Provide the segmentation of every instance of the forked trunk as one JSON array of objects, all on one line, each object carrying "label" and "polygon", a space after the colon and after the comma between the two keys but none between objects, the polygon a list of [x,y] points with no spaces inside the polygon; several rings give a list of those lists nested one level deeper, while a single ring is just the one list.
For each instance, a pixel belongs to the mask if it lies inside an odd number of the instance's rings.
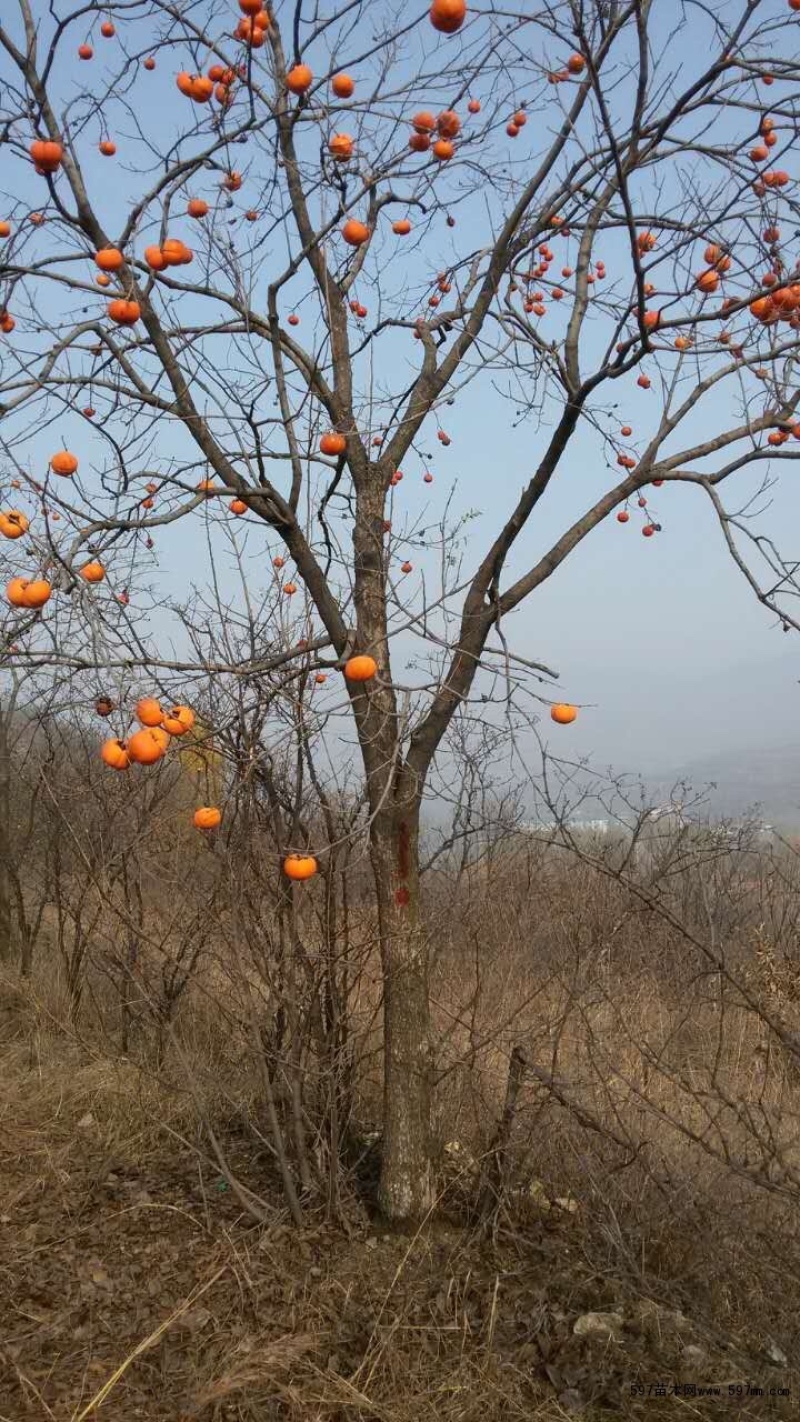
[{"label": "forked trunk", "polygon": [[384,1112],[382,1164],[378,1203],[385,1218],[396,1223],[413,1222],[424,1216],[433,1202],[430,1148],[431,1124],[431,1059],[428,954],[420,922],[418,840],[418,815],[389,812],[378,817],[372,825],[371,856],[376,885],[384,987]]}]

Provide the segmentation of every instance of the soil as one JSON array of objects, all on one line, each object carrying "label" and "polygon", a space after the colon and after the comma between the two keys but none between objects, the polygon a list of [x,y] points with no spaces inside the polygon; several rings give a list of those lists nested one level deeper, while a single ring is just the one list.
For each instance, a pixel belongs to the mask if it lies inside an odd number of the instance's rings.
[{"label": "soil", "polygon": [[[798,1384],[787,1367],[765,1355],[763,1338],[721,1338],[702,1320],[685,1313],[686,1299],[656,1295],[657,1287],[591,1266],[591,1222],[565,1210],[502,1222],[492,1238],[451,1221],[433,1221],[415,1235],[389,1234],[354,1201],[335,1225],[310,1211],[305,1228],[292,1228],[255,1146],[230,1131],[223,1144],[237,1177],[268,1200],[266,1224],[247,1215],[187,1125],[175,1126],[186,1104],[156,1093],[131,1065],[73,1054],[45,1066],[34,1044],[14,1041],[0,1057],[0,1420],[77,1422],[96,1417],[114,1422],[274,1422],[283,1419],[488,1422],[492,1419],[794,1417]],[[718,1398],[660,1393],[676,1384],[720,1387]],[[793,1389],[796,1399],[766,1396],[767,1388]],[[618,1321],[588,1321],[588,1314],[618,1314]],[[736,1394],[748,1384],[765,1392]]]}]

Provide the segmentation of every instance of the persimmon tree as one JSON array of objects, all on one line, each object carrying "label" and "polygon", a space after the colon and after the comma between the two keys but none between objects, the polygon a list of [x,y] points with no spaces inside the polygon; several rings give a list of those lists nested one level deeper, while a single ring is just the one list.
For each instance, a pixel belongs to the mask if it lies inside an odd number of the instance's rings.
[{"label": "persimmon tree", "polygon": [[[765,607],[795,628],[793,567],[750,519],[753,497],[798,450],[796,374],[800,297],[793,244],[797,208],[790,150],[797,121],[796,0],[673,6],[653,0],[572,0],[473,7],[447,0],[409,12],[379,1],[259,6],[255,0],[112,0],[103,10],[59,0],[10,0],[0,25],[0,120],[3,140],[0,374],[3,527],[13,568],[5,656],[34,667],[64,665],[95,687],[98,673],[137,678],[185,702],[192,675],[325,677],[314,685],[348,712],[360,750],[383,966],[385,1063],[381,1207],[394,1220],[417,1219],[430,1205],[431,1040],[426,937],[420,915],[419,834],[423,793],[457,710],[500,697],[547,671],[508,643],[506,620],[609,518],[658,537],[664,510],[695,489],[711,502],[730,555]],[[209,549],[226,536],[253,585],[273,578],[276,637],[251,644],[246,663],[194,662],[191,647],[167,651],[170,568],[157,560],[178,523],[200,519]],[[455,555],[456,527],[436,484],[463,404],[479,400],[492,486],[491,528],[482,546],[471,533]],[[553,544],[532,555],[537,510],[557,484],[572,511]],[[517,466],[500,478],[490,431],[519,419],[526,438]],[[575,466],[586,437],[593,451],[591,471]],[[326,843],[285,845],[324,857]],[[362,681],[345,674],[353,656],[361,657]],[[575,708],[553,708],[567,725]]]}]

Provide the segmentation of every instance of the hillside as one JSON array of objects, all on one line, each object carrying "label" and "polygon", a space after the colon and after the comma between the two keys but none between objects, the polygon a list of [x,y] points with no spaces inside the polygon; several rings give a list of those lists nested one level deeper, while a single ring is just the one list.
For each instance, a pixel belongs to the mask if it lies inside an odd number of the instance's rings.
[{"label": "hillside", "polygon": [[783,830],[794,831],[800,829],[800,740],[790,742],[709,753],[668,768],[649,771],[645,779],[656,797],[663,798],[677,781],[686,781],[698,792],[708,785],[708,805],[713,816],[738,817],[755,807],[766,821]]}]

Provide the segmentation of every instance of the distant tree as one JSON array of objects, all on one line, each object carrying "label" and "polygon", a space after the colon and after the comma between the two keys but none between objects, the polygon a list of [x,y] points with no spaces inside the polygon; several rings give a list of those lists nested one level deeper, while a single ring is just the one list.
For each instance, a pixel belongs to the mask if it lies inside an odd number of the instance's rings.
[{"label": "distant tree", "polygon": [[[431,1205],[429,947],[420,922],[419,836],[422,795],[456,712],[478,699],[506,698],[545,670],[508,647],[506,621],[606,519],[637,520],[650,539],[681,483],[699,487],[713,506],[731,556],[765,606],[794,628],[795,570],[747,520],[762,478],[742,496],[741,473],[767,476],[798,455],[796,183],[784,165],[797,128],[799,68],[786,37],[796,14],[774,0],[675,7],[652,0],[566,0],[465,10],[459,0],[440,0],[414,14],[384,3],[219,6],[216,0],[113,0],[99,12],[65,1],[9,0],[0,27],[3,180],[0,380],[4,514],[24,503],[31,531],[4,524],[17,574],[32,571],[54,591],[12,584],[6,655],[28,665],[65,665],[89,676],[140,673],[179,693],[202,666],[165,652],[167,619],[151,632],[143,586],[152,546],[165,524],[201,518],[218,567],[226,534],[252,589],[272,558],[274,637],[251,648],[246,666],[211,665],[221,675],[326,675],[319,701],[347,697],[362,761],[383,966],[385,1050],[381,1207],[395,1221],[419,1218]],[[437,485],[451,405],[479,400],[496,529],[483,549],[457,540]],[[560,536],[536,555],[523,542],[555,480],[572,510]],[[514,420],[529,422],[530,467],[500,475],[492,431]],[[339,678],[352,653],[374,659],[374,676]],[[593,434],[592,468],[573,449],[580,433]],[[399,649],[411,647],[424,672],[405,676]],[[730,479],[741,514],[722,504]]]}]

